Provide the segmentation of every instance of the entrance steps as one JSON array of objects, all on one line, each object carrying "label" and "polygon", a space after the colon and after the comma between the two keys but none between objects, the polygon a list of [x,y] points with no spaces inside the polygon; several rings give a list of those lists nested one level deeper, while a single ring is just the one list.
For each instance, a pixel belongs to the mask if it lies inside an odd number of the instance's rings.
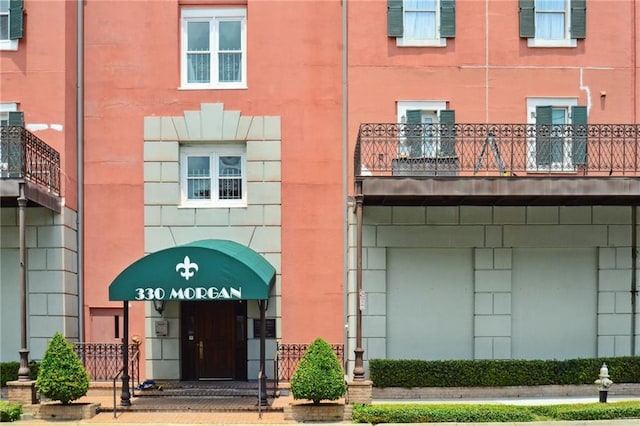
[{"label": "entrance steps", "polygon": [[[279,401],[280,392],[274,392],[274,387],[270,382],[267,388],[267,400],[269,405],[260,407],[257,405],[258,399],[258,381],[249,382],[237,381],[164,382],[158,381],[155,386],[144,390],[132,390],[131,406],[121,407],[120,385],[116,391],[115,409],[119,412],[173,412],[178,411],[201,412],[244,412],[273,411],[280,412],[284,410],[284,404]],[[92,386],[87,398],[100,399],[101,406],[100,411],[114,411],[113,392],[113,384],[109,383],[108,391],[102,386]]]}]

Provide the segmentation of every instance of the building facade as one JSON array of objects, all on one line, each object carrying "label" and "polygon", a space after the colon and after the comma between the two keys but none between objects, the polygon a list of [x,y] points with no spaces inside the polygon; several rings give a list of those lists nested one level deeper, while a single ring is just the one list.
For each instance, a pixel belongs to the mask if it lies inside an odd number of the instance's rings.
[{"label": "building facade", "polygon": [[356,329],[358,310],[362,315],[360,335],[350,332],[351,343],[364,349],[364,367],[371,358],[423,359],[564,359],[638,354],[637,283],[638,182],[637,95],[637,2],[561,1],[390,1],[382,2],[353,2],[349,4],[349,119],[350,151],[355,153],[354,207],[349,236],[350,331]]},{"label": "building facade", "polygon": [[[4,121],[1,157],[7,165],[2,181],[2,342],[2,361],[16,360],[25,337],[30,359],[40,359],[55,330],[79,342],[119,344],[125,336],[141,340],[141,377],[166,380],[221,379],[253,380],[259,374],[263,345],[270,360],[278,343],[307,344],[318,336],[344,347],[348,375],[364,378],[372,358],[462,359],[569,358],[637,354],[638,212],[640,197],[638,123],[637,1],[555,0],[465,0],[281,1],[235,0],[136,2],[0,0],[2,25],[0,113]],[[177,287],[143,280],[159,271],[130,273],[143,259],[196,245],[226,254],[203,282],[204,263],[184,253],[163,262]],[[275,271],[267,300],[228,278],[233,261],[256,254]],[[13,175],[9,148],[26,146],[32,135],[59,155],[59,186],[43,180],[42,166],[17,149]],[[132,277],[133,296],[119,297],[124,277]],[[24,337],[12,324],[25,319]],[[18,206],[22,187],[29,201]]]}]

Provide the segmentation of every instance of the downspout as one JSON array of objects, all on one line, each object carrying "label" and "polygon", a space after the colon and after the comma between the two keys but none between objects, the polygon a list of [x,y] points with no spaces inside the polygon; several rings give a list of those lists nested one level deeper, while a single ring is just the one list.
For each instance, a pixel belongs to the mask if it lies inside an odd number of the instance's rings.
[{"label": "downspout", "polygon": [[76,56],[77,61],[76,78],[77,83],[76,92],[76,146],[77,164],[76,168],[77,174],[77,234],[77,274],[78,296],[78,333],[79,342],[84,342],[85,338],[84,327],[84,272],[83,268],[84,262],[84,170],[83,163],[84,159],[83,148],[84,127],[83,124],[84,106],[83,102],[84,90],[84,0],[77,0],[77,35],[76,45],[77,49]]},{"label": "downspout", "polygon": [[632,218],[631,223],[632,228],[631,233],[631,262],[631,306],[632,310],[631,321],[631,355],[636,356],[636,327],[637,305],[637,298],[638,294],[637,283],[637,260],[638,255],[637,238],[637,206],[633,205],[631,209]]},{"label": "downspout", "polygon": [[342,154],[343,174],[342,184],[343,200],[342,204],[343,208],[343,322],[344,326],[343,335],[344,348],[343,353],[343,367],[346,375],[348,372],[348,367],[349,341],[348,337],[349,333],[348,326],[348,292],[349,286],[348,282],[349,258],[349,250],[348,237],[349,227],[348,182],[349,178],[348,171],[348,70],[348,9],[347,4],[348,0],[342,0],[342,110],[342,144],[343,150]]},{"label": "downspout", "polygon": [[[631,355],[635,356],[637,352],[636,349],[636,332],[637,300],[638,293],[637,284],[637,259],[638,255],[637,236],[637,206],[633,205],[631,209],[632,218],[631,223],[632,228],[631,233],[631,258],[632,262],[631,271],[631,306],[632,310],[631,319]],[[636,23],[637,13],[637,2],[633,1],[632,15],[633,43],[632,65],[633,107],[633,123],[637,126],[637,65],[636,61],[637,53],[637,39],[638,35],[636,31],[637,27]],[[637,157],[638,141],[636,140],[635,148],[636,150],[634,157],[636,159],[635,170],[638,171]]]}]

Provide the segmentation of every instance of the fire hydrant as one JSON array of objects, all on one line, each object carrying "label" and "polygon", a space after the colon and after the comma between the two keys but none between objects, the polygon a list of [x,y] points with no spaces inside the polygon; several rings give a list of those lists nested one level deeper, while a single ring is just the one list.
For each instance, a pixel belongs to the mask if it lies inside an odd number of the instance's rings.
[{"label": "fire hydrant", "polygon": [[607,365],[604,362],[601,368],[599,375],[599,379],[595,380],[595,384],[599,385],[599,402],[603,403],[607,403],[607,397],[609,389],[612,386],[613,382],[610,378]]}]

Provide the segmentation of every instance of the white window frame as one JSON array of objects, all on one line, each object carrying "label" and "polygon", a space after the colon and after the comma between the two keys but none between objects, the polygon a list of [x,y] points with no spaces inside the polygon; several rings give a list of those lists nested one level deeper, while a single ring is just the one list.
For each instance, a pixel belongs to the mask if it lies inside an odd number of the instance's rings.
[{"label": "white window frame", "polygon": [[[527,170],[532,172],[539,171],[551,171],[574,172],[576,167],[572,164],[572,144],[569,138],[565,139],[563,147],[563,163],[553,163],[548,166],[538,166],[536,155],[536,137],[528,138],[527,145]],[[536,125],[536,107],[541,106],[550,106],[553,108],[567,108],[567,125],[572,123],[571,106],[578,106],[578,97],[527,97],[527,123]]]},{"label": "white window frame", "polygon": [[[447,101],[397,101],[397,123],[406,123],[406,119],[407,111],[412,110],[418,110],[422,111],[422,122],[425,123],[425,118],[427,117],[436,118],[437,121],[432,122],[435,124],[439,123],[440,111],[447,109]],[[423,150],[422,155],[426,157],[435,157],[439,156],[440,144],[439,135],[435,135],[431,137],[435,144],[435,152],[427,152],[430,150],[425,146],[422,147]],[[398,155],[401,157],[408,157],[410,155],[405,144],[403,143],[406,139],[401,136]]]},{"label": "white window frame", "polygon": [[[241,146],[226,144],[218,144],[202,145],[182,145],[180,148],[180,179],[181,207],[219,208],[240,207],[247,207],[247,174],[246,145]],[[218,198],[218,182],[219,178],[218,165],[218,158],[222,156],[240,156],[242,172],[241,180],[242,190],[242,198],[230,200]],[[188,185],[187,172],[187,158],[191,156],[207,156],[210,158],[211,172],[210,181],[211,194],[211,199],[188,199],[187,192]]]},{"label": "white window frame", "polygon": [[[180,89],[201,89],[247,89],[247,39],[246,16],[246,8],[182,8],[181,13],[181,84]],[[241,52],[242,56],[241,73],[241,81],[235,82],[218,82],[218,23],[227,20],[240,20],[241,24]],[[188,83],[188,76],[187,45],[188,40],[187,33],[188,22],[209,22],[211,30],[210,35],[210,43],[211,55],[210,70],[211,74],[209,83]]]},{"label": "white window frame", "polygon": [[[17,51],[19,44],[19,39],[12,40],[8,38],[6,39],[0,39],[0,51]],[[7,15],[7,26],[9,30],[11,28],[10,23],[9,11],[7,8],[7,12],[3,13],[0,13],[0,15]],[[9,7],[9,0],[1,0],[6,2]]]},{"label": "white window frame", "polygon": [[[8,121],[9,112],[14,112],[18,111],[18,103],[0,103],[0,123],[3,121]],[[1,146],[0,144],[0,176],[4,176],[7,174],[8,166],[8,162],[2,161]]]},{"label": "white window frame", "polygon": [[[571,37],[570,31],[571,27],[571,0],[565,0],[564,21],[565,28],[564,29],[564,38],[560,39],[544,39],[535,37],[531,38],[528,38],[528,47],[577,47],[577,39]],[[534,8],[534,13],[535,27],[537,27],[537,20],[538,16],[537,5],[537,0],[536,1],[536,8]]]},{"label": "white window frame", "polygon": [[[404,30],[403,33],[403,37],[396,37],[396,46],[401,47],[446,47],[448,39],[440,37],[440,0],[436,0],[435,13],[435,21],[436,31],[435,38],[429,39],[411,39],[404,36]],[[404,0],[403,1],[403,28],[406,28],[406,23],[404,20],[405,14],[407,11]]]}]

